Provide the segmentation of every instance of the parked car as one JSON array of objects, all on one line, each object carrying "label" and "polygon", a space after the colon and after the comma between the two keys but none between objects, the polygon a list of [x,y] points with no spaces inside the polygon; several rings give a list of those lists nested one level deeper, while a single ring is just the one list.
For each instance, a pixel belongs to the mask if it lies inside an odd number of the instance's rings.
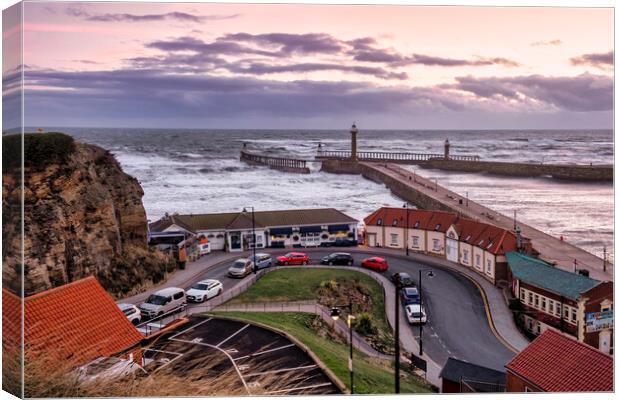
[{"label": "parked car", "polygon": [[140,323],[141,319],[141,312],[139,308],[133,304],[125,303],[116,304],[119,308],[125,315],[132,324],[136,325]]},{"label": "parked car", "polygon": [[309,262],[309,257],[306,253],[298,252],[290,252],[283,256],[278,256],[277,261],[279,265],[307,265]]},{"label": "parked car", "polygon": [[241,258],[236,260],[228,269],[228,276],[235,278],[242,278],[253,272],[254,265],[250,259],[245,258]]},{"label": "parked car", "polygon": [[253,255],[248,258],[256,265],[257,269],[260,269],[272,267],[273,263],[273,259],[272,259],[271,255],[264,253],[258,253],[256,254],[256,258],[255,260]]},{"label": "parked car", "polygon": [[414,282],[410,275],[408,273],[401,272],[397,273],[396,273],[391,276],[391,280],[394,284],[399,286],[402,287],[414,286]]},{"label": "parked car", "polygon": [[406,311],[407,318],[410,324],[425,324],[427,321],[427,316],[424,308],[419,304],[410,304],[405,307]]},{"label": "parked car", "polygon": [[188,302],[203,302],[218,295],[222,293],[223,289],[223,285],[220,281],[212,279],[208,279],[195,283],[186,293],[186,297]]},{"label": "parked car", "polygon": [[357,241],[353,238],[338,237],[333,241],[332,245],[336,247],[343,247],[356,246],[358,245]]},{"label": "parked car", "polygon": [[367,268],[377,271],[384,271],[388,270],[389,266],[386,260],[380,257],[370,257],[372,258],[368,258],[364,259],[361,263],[361,266]]},{"label": "parked car", "polygon": [[352,255],[348,253],[333,253],[329,255],[324,257],[320,263],[328,265],[347,265],[352,266],[354,262]]},{"label": "parked car", "polygon": [[149,296],[146,301],[142,303],[139,307],[143,318],[151,319],[169,312],[178,308],[184,308],[186,305],[185,291],[180,288],[172,287],[160,290]]},{"label": "parked car", "polygon": [[420,295],[418,290],[417,287],[408,287],[401,289],[401,294],[402,300],[405,305],[416,304],[420,304]]}]

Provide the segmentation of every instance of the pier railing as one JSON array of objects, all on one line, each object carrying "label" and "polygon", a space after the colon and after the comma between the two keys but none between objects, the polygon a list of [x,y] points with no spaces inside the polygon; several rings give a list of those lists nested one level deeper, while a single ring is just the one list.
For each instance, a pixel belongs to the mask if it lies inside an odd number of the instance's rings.
[{"label": "pier railing", "polygon": [[268,156],[249,152],[243,149],[240,154],[240,160],[248,163],[268,166],[272,168],[277,169],[294,172],[298,172],[309,173],[309,169],[307,166],[307,161],[302,159]]},{"label": "pier railing", "polygon": [[[403,162],[412,162],[427,161],[431,159],[444,158],[444,154],[413,153],[391,152],[369,152],[357,152],[357,159],[361,161],[380,161]],[[330,151],[318,150],[316,157],[318,159],[347,159],[351,158],[351,151]],[[480,156],[454,155],[450,155],[449,160],[468,161],[480,161]]]}]

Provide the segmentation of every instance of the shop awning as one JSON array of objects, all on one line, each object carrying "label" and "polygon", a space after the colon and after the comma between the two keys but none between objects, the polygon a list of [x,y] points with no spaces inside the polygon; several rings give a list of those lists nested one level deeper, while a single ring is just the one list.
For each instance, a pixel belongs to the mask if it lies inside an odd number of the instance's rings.
[{"label": "shop awning", "polygon": [[310,226],[300,227],[300,233],[309,233],[322,232],[322,229],[320,225],[316,226]]},{"label": "shop awning", "polygon": [[292,228],[290,227],[287,227],[283,228],[270,228],[269,231],[271,235],[287,235],[292,234]]},{"label": "shop awning", "polygon": [[345,231],[349,231],[350,229],[349,225],[345,224],[340,224],[342,225],[329,225],[328,227],[328,231],[331,232]]}]

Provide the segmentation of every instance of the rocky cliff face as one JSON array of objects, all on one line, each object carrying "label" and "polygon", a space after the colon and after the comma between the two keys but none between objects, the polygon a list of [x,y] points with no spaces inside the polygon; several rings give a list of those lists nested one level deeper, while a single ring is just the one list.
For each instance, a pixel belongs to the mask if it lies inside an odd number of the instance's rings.
[{"label": "rocky cliff face", "polygon": [[[107,290],[116,295],[130,292],[141,285],[162,280],[165,268],[170,270],[174,262],[161,254],[149,251],[147,247],[147,220],[142,202],[143,190],[136,179],[124,173],[113,155],[100,147],[75,142],[73,148],[61,157],[26,167],[24,171],[24,294],[29,295],[91,275],[96,275]],[[19,214],[15,206],[20,201],[19,174],[10,169],[3,171],[3,243],[6,247],[3,256],[3,286],[15,289],[19,288],[20,262]],[[25,148],[28,161],[28,143]]]}]

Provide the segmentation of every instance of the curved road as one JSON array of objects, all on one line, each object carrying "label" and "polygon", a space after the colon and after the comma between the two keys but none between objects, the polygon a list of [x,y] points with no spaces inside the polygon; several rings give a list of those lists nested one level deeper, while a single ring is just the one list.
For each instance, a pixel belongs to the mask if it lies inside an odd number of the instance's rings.
[{"label": "curved road", "polygon": [[[415,261],[381,255],[388,260],[390,269],[382,274],[387,278],[396,272],[408,272],[417,281],[420,268],[433,269],[434,278],[423,277],[423,288],[424,303],[428,317],[428,321],[423,330],[423,346],[425,354],[442,367],[449,356],[498,370],[504,370],[504,365],[516,354],[509,349],[494,335],[489,326],[483,301],[477,287],[469,280],[456,272],[446,269],[425,265]],[[227,292],[246,280],[228,278],[227,272],[230,262],[220,262],[211,267],[205,272],[186,284],[187,288],[196,281],[209,278],[220,280]],[[333,252],[349,252],[353,255],[357,266],[363,258],[369,257],[368,250],[361,251],[353,248],[331,248],[303,249],[311,258],[311,263],[319,263],[322,257]],[[418,339],[419,327],[401,324],[401,329],[411,329],[414,336]],[[264,252],[276,255],[283,254],[286,250],[275,251],[267,248]],[[127,300],[138,302],[147,295],[146,293]],[[235,258],[235,254],[230,254],[231,258]],[[404,307],[400,310],[404,314]]]}]

